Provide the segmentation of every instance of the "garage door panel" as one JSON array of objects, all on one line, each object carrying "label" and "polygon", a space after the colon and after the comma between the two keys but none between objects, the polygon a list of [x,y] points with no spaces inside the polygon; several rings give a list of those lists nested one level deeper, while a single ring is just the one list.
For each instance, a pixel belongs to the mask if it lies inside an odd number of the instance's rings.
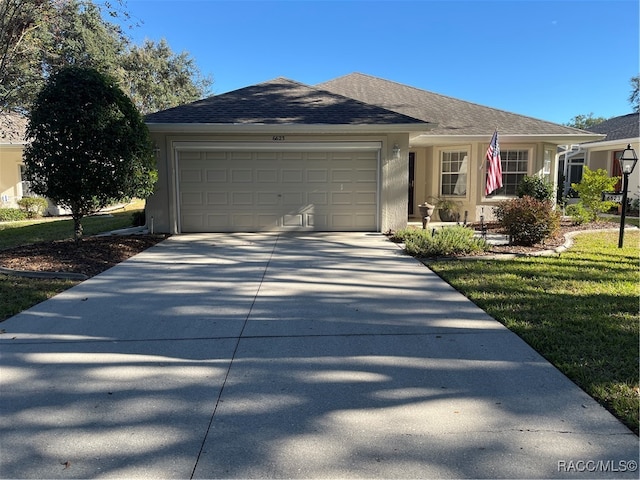
[{"label": "garage door panel", "polygon": [[202,171],[198,169],[184,169],[181,174],[182,180],[186,183],[194,183],[194,182],[198,183],[202,182]]},{"label": "garage door panel", "polygon": [[314,229],[321,230],[328,229],[329,225],[327,215],[319,214],[308,214],[307,218],[308,226],[316,228]]},{"label": "garage door panel", "polygon": [[334,205],[351,205],[353,200],[352,199],[352,192],[331,192],[331,203]]},{"label": "garage door panel", "polygon": [[283,169],[282,172],[282,183],[294,183],[298,184],[302,183],[303,179],[303,171],[300,169]]},{"label": "garage door panel", "polygon": [[285,214],[283,217],[283,227],[301,227],[305,226],[304,219],[304,215],[300,213],[296,214]]},{"label": "garage door panel", "polygon": [[301,152],[290,151],[242,152],[189,152],[178,152],[178,180],[180,227],[181,232],[218,231],[301,230],[336,231],[373,230],[377,229],[377,152],[325,152],[321,151]]},{"label": "garage door panel", "polygon": [[377,173],[375,169],[357,169],[355,177],[355,181],[359,183],[366,183],[375,184],[377,180]]},{"label": "garage door panel", "polygon": [[275,169],[271,169],[267,170],[263,169],[258,169],[256,172],[256,176],[257,182],[261,184],[266,183],[278,183],[278,171]]},{"label": "garage door panel", "polygon": [[257,202],[258,206],[262,206],[271,207],[279,205],[280,201],[280,194],[273,192],[257,192]]},{"label": "garage door panel", "polygon": [[206,169],[206,181],[210,183],[228,183],[228,171],[224,169]]},{"label": "garage door panel", "polygon": [[200,192],[186,192],[182,194],[182,204],[186,206],[203,206],[203,194]]},{"label": "garage door panel", "polygon": [[355,192],[355,205],[375,205],[377,196],[375,192]]},{"label": "garage door panel", "polygon": [[253,183],[253,171],[250,169],[231,169],[231,183]]},{"label": "garage door panel", "polygon": [[306,173],[307,181],[309,183],[326,183],[328,180],[328,169],[308,169]]},{"label": "garage door panel", "polygon": [[328,192],[310,192],[307,194],[308,202],[309,204],[322,206],[326,206],[329,204],[328,199]]},{"label": "garage door panel", "polygon": [[302,192],[290,192],[281,194],[282,204],[286,208],[294,206],[296,207],[302,205],[304,201],[304,196]]},{"label": "garage door panel", "polygon": [[207,205],[214,206],[229,206],[229,197],[228,193],[224,192],[208,192],[207,195]]}]

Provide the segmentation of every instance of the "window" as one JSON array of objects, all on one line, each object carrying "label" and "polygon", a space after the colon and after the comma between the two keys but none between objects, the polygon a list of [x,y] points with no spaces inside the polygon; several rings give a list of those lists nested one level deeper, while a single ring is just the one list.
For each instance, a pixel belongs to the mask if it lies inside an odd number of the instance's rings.
[{"label": "window", "polygon": [[456,196],[465,196],[467,192],[467,171],[468,155],[467,151],[449,151],[441,153],[441,195]]},{"label": "window", "polygon": [[517,196],[517,189],[519,184],[528,172],[528,164],[529,150],[501,150],[500,155],[501,158],[503,187],[493,192],[489,197],[498,196]]}]

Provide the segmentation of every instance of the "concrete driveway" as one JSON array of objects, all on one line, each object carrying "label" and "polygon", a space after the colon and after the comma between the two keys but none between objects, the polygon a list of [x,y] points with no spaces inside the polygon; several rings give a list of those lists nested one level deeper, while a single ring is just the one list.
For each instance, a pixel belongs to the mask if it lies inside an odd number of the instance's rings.
[{"label": "concrete driveway", "polygon": [[638,438],[513,334],[380,234],[353,233],[294,235],[258,234],[207,234],[175,236],[124,263],[2,323],[0,377],[0,475],[4,478],[539,478],[637,477]]}]

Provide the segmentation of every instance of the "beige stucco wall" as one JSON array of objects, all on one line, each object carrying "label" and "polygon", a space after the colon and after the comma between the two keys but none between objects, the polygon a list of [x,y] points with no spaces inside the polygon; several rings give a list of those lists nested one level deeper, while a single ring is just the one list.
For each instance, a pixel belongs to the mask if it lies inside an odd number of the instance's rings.
[{"label": "beige stucco wall", "polygon": [[[379,229],[383,232],[403,228],[407,223],[407,208],[408,165],[407,161],[409,137],[408,132],[390,135],[382,134],[335,135],[292,134],[285,131],[277,134],[286,137],[283,143],[358,142],[381,142],[379,166]],[[147,227],[152,225],[155,232],[177,233],[178,228],[175,177],[176,179],[174,145],[178,142],[253,142],[258,143],[273,142],[274,133],[241,135],[221,134],[190,134],[166,132],[154,132],[151,126],[152,138],[156,146],[158,178],[154,193],[146,202]],[[401,150],[399,158],[394,158],[393,145],[397,143]]]},{"label": "beige stucco wall", "polygon": [[22,187],[20,179],[20,164],[22,164],[22,157],[23,147],[20,145],[0,145],[0,207],[16,207],[16,201],[22,198]]},{"label": "beige stucco wall", "polygon": [[[493,208],[501,201],[512,197],[499,197],[487,199],[484,194],[485,171],[484,164],[488,143],[480,142],[468,142],[464,143],[411,148],[410,151],[415,153],[416,162],[415,179],[415,200],[413,221],[419,221],[417,205],[435,197],[440,197],[441,180],[440,161],[442,151],[465,150],[469,153],[467,172],[467,190],[465,196],[445,196],[441,198],[456,200],[460,205],[460,219],[464,221],[464,212],[468,211],[468,222],[478,222],[481,214],[487,220],[493,219]],[[556,145],[543,143],[507,143],[501,142],[501,150],[518,149],[526,149],[530,152],[528,168],[528,175],[538,175],[550,182],[557,183],[556,175],[557,167]],[[545,170],[545,149],[550,162]],[[431,220],[440,221],[436,212]]]},{"label": "beige stucco wall", "polygon": [[[603,169],[607,171],[609,175],[613,175],[614,170],[613,165],[615,152],[623,151],[629,143],[639,157],[640,155],[640,141],[629,140],[614,144],[608,144],[604,146],[599,146],[595,144],[590,149],[588,144],[584,145],[587,151],[586,158],[586,163],[591,170]],[[629,177],[629,181],[628,192],[629,198],[634,199],[639,198],[640,194],[640,165],[636,165],[635,169]]]}]

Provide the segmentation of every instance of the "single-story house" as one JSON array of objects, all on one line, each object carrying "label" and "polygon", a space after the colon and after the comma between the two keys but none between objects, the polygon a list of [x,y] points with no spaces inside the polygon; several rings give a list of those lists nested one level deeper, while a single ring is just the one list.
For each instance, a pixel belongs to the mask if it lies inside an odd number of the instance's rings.
[{"label": "single-story house", "polygon": [[22,159],[23,150],[26,143],[24,139],[26,130],[27,120],[24,116],[13,113],[2,113],[0,116],[0,208],[16,208],[18,200],[29,194],[28,185],[24,180],[24,165]]},{"label": "single-story house", "polygon": [[[601,135],[463,101],[357,72],[312,87],[285,78],[280,78],[148,115],[146,121],[156,146],[159,179],[156,190],[147,203],[147,219],[157,233],[314,230],[319,231],[387,231],[405,227],[409,218],[418,218],[418,205],[433,197],[456,200],[470,222],[489,217],[498,201],[515,196],[518,183],[526,175],[537,175],[556,185],[558,165],[557,146],[603,139]],[[498,129],[503,169],[503,188],[487,196],[484,192],[486,172],[484,159],[494,130]]]},{"label": "single-story house", "polygon": [[[565,180],[564,189],[565,195],[569,190],[572,183],[579,183],[582,177],[582,170],[585,165],[592,170],[603,169],[613,176],[621,176],[619,161],[620,156],[629,144],[640,157],[640,113],[636,112],[621,116],[611,118],[590,128],[589,131],[606,136],[600,140],[571,145],[562,146],[559,164],[559,172]],[[629,178],[629,198],[637,198],[640,193],[640,167],[636,166]],[[623,186],[621,180],[614,190],[619,192]]]}]

